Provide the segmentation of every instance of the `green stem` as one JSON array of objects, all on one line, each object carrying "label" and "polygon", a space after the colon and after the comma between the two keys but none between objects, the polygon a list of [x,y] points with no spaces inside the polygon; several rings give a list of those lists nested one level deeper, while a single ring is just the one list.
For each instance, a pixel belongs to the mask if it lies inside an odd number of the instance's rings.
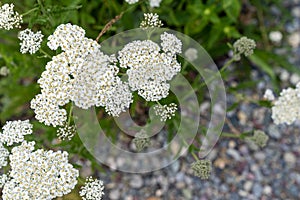
[{"label": "green stem", "polygon": [[85,183],[85,179],[82,179],[81,177],[77,177],[79,178],[77,179],[80,184],[84,185]]},{"label": "green stem", "polygon": [[219,73],[215,73],[207,82],[203,82],[202,85],[201,83],[199,89],[206,85],[210,84],[216,77],[220,72],[221,76],[221,78],[223,73],[228,67],[229,66],[235,61],[234,58],[231,58],[230,60],[226,62],[224,66],[220,69]]},{"label": "green stem", "polygon": [[42,49],[39,49],[40,53],[44,54],[45,56],[46,57],[47,57],[51,59],[52,57],[46,52]]},{"label": "green stem", "polygon": [[22,16],[25,16],[31,13],[32,12],[33,12],[39,9],[40,8],[36,7],[22,14]]},{"label": "green stem", "polygon": [[68,127],[70,125],[71,121],[72,114],[73,110],[73,105],[72,103],[69,111],[68,122]]},{"label": "green stem", "polygon": [[237,135],[232,133],[228,133],[222,132],[221,137],[235,138],[240,138],[240,135]]}]

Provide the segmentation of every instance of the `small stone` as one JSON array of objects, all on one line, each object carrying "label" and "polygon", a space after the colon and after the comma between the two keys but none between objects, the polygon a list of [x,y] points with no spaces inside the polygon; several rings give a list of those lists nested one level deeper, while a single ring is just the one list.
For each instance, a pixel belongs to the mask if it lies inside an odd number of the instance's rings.
[{"label": "small stone", "polygon": [[139,175],[133,175],[130,181],[130,183],[129,183],[132,188],[137,188],[135,189],[142,187],[143,185],[143,180],[141,176]]},{"label": "small stone", "polygon": [[224,169],[227,163],[227,161],[226,160],[222,158],[220,158],[216,159],[216,161],[214,162],[214,166],[215,166],[221,169]]},{"label": "small stone", "polygon": [[227,154],[234,158],[236,161],[240,161],[241,160],[241,156],[240,156],[239,152],[234,149],[228,149],[227,152]]},{"label": "small stone", "polygon": [[255,152],[254,155],[255,159],[259,160],[260,161],[264,161],[266,159],[266,155],[262,152]]},{"label": "small stone", "polygon": [[157,189],[159,190],[156,190],[155,195],[159,197],[161,197],[163,195],[163,191],[161,189]]},{"label": "small stone", "polygon": [[218,153],[216,149],[212,149],[208,155],[207,154],[207,159],[212,160],[214,160],[217,156]]},{"label": "small stone", "polygon": [[177,182],[176,184],[176,188],[181,189],[185,188],[186,186],[184,182]]},{"label": "small stone", "polygon": [[266,185],[265,187],[264,185],[263,193],[267,195],[271,195],[272,193],[272,187],[268,185]]},{"label": "small stone", "polygon": [[233,149],[234,147],[235,149],[236,143],[236,142],[232,140],[230,140],[228,144],[229,148]]},{"label": "small stone", "polygon": [[189,189],[185,189],[183,190],[183,194],[185,198],[185,199],[190,200],[188,199],[192,199],[192,191]]},{"label": "small stone", "polygon": [[252,189],[253,183],[254,182],[248,181],[245,182],[243,187],[245,191],[250,191]]},{"label": "small stone", "polygon": [[290,152],[286,152],[284,155],[284,160],[288,165],[293,166],[294,166],[296,162],[296,158],[294,154]]},{"label": "small stone", "polygon": [[263,190],[262,186],[258,183],[255,183],[253,187],[253,190],[252,191],[255,196],[259,198],[260,197],[261,197]]},{"label": "small stone", "polygon": [[173,173],[177,173],[179,171],[180,167],[180,163],[177,159],[171,166],[171,169]]},{"label": "small stone", "polygon": [[248,192],[243,190],[239,190],[238,193],[241,197],[245,197],[248,196]]},{"label": "small stone", "polygon": [[242,111],[239,111],[237,115],[240,123],[242,125],[246,125],[248,118],[246,114]]},{"label": "small stone", "polygon": [[109,196],[110,199],[115,200],[120,199],[120,194],[119,190],[115,189],[115,190],[110,191]]},{"label": "small stone", "polygon": [[276,125],[272,124],[270,126],[269,124],[268,130],[268,132],[267,130],[269,136],[273,138],[277,139],[281,138],[281,134]]}]

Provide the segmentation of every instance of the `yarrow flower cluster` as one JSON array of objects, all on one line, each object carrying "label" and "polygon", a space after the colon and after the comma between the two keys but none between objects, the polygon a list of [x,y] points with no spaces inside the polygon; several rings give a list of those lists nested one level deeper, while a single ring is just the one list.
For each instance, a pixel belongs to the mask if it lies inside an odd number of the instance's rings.
[{"label": "yarrow flower cluster", "polygon": [[0,188],[2,188],[9,179],[8,175],[6,174],[1,174],[0,177]]},{"label": "yarrow flower cluster", "polygon": [[10,72],[10,70],[5,66],[4,66],[0,68],[0,75],[3,76],[7,76]]},{"label": "yarrow flower cluster", "polygon": [[242,54],[246,56],[246,57],[251,55],[253,54],[253,50],[256,48],[256,44],[255,41],[244,36],[238,40],[233,44],[234,52],[234,59],[238,61],[239,59],[240,61],[241,57]]},{"label": "yarrow flower cluster", "polygon": [[138,2],[140,0],[124,0],[129,4],[133,4]]},{"label": "yarrow flower cluster", "polygon": [[270,136],[266,135],[266,133],[260,130],[256,130],[255,129],[254,134],[251,138],[251,139],[257,146],[262,147],[266,146],[267,140],[268,142],[269,137]]},{"label": "yarrow flower cluster", "polygon": [[191,168],[193,171],[195,176],[196,176],[202,179],[208,179],[211,173],[211,168],[212,168],[211,164],[212,165],[210,160],[199,160],[195,161],[195,162],[191,164]]},{"label": "yarrow flower cluster", "polygon": [[176,59],[176,53],[180,53],[182,44],[180,40],[176,36],[172,34],[165,33],[161,35],[162,44],[161,42],[162,50],[159,45],[154,42],[150,40],[146,40],[142,41],[138,40],[126,44],[122,50],[118,52],[118,58],[121,68],[129,68],[126,72],[128,76],[128,80],[130,88],[134,91],[138,91],[138,94],[142,97],[147,101],[157,101],[168,96],[170,86],[168,82],[170,80],[181,70],[181,66]]},{"label": "yarrow flower cluster", "polygon": [[[159,7],[162,0],[149,0],[150,7],[154,8],[155,7]],[[140,0],[125,0],[125,2],[127,2],[129,4],[133,4],[138,2]]]},{"label": "yarrow flower cluster", "polygon": [[263,98],[270,101],[274,101],[275,99],[275,97],[273,91],[269,89],[268,88],[265,92],[263,97],[265,97]]},{"label": "yarrow flower cluster", "polygon": [[74,169],[72,165],[68,163],[68,153],[59,151],[58,152],[48,151],[41,149],[34,151],[34,146],[35,142],[30,142],[24,141],[21,145],[13,148],[10,157],[9,155],[11,170],[9,175],[10,179],[5,184],[3,188],[3,194],[2,198],[5,200],[14,199],[28,199],[37,200],[41,199],[50,200],[57,197],[60,197],[71,192],[77,183],[77,179],[79,175],[78,170]]},{"label": "yarrow flower cluster", "polygon": [[168,105],[156,105],[154,106],[154,110],[156,115],[161,117],[161,121],[166,121],[167,119],[171,119],[174,115],[175,117],[175,113],[177,110],[178,109],[176,104],[174,103],[172,103]]},{"label": "yarrow flower cluster", "polygon": [[0,29],[4,29],[9,30],[14,28],[18,28],[22,27],[20,25],[23,21],[22,17],[18,12],[14,11],[14,4],[5,4],[0,7]]},{"label": "yarrow flower cluster", "polygon": [[154,8],[155,7],[159,7],[161,2],[163,1],[161,0],[149,0],[150,7]]},{"label": "yarrow flower cluster", "polygon": [[81,189],[79,193],[83,200],[98,200],[102,199],[102,198],[104,194],[104,186],[102,181],[97,179],[93,179],[92,177],[87,177],[86,180],[85,184]]},{"label": "yarrow flower cluster", "polygon": [[0,134],[0,142],[9,146],[13,145],[15,143],[19,143],[24,141],[24,136],[27,135],[32,134],[32,128],[33,128],[32,124],[30,124],[29,120],[21,121],[22,120],[17,120],[15,121],[7,121],[5,125],[2,128],[3,132],[1,133]]},{"label": "yarrow flower cluster", "polygon": [[142,129],[140,132],[136,133],[135,137],[132,141],[135,145],[136,148],[138,152],[142,151],[142,150],[151,145],[151,142],[149,137],[145,131],[145,130]]},{"label": "yarrow flower cluster", "polygon": [[50,49],[55,50],[60,47],[63,51],[61,54],[53,57],[51,61],[47,63],[46,70],[42,73],[41,77],[38,81],[42,90],[31,102],[31,108],[35,110],[36,118],[47,125],[59,126],[63,126],[67,118],[67,114],[66,110],[59,107],[65,105],[71,101],[77,106],[84,109],[88,109],[92,106],[104,106],[110,115],[117,116],[127,109],[132,101],[132,95],[127,84],[117,77],[118,69],[116,65],[116,59],[114,55],[109,56],[100,51],[100,45],[94,40],[86,38],[84,29],[78,26],[69,24],[63,24],[58,26],[54,33],[48,37],[48,45]]},{"label": "yarrow flower cluster", "polygon": [[0,143],[0,169],[5,166],[7,165],[7,159],[9,155],[9,151],[4,147],[2,143]]},{"label": "yarrow flower cluster", "polygon": [[61,140],[71,140],[74,136],[76,132],[76,128],[75,125],[68,125],[66,124],[62,127],[58,128],[57,133],[58,138]]},{"label": "yarrow flower cluster", "polygon": [[272,108],[272,120],[273,118],[275,124],[278,124],[285,123],[289,125],[300,118],[300,83],[298,83],[295,89],[291,88],[283,89],[280,94],[279,98],[274,102],[274,106]]},{"label": "yarrow flower cluster", "polygon": [[31,30],[27,28],[27,29],[24,30],[20,32],[18,37],[22,42],[19,44],[21,45],[20,52],[24,54],[25,53],[30,52],[28,53],[33,54],[35,53],[39,50],[41,46],[42,40],[44,36],[41,32],[42,31],[39,31],[35,33]]},{"label": "yarrow flower cluster", "polygon": [[198,57],[198,53],[197,49],[193,48],[188,48],[184,53],[184,54],[187,59],[187,60],[191,62],[196,60]]},{"label": "yarrow flower cluster", "polygon": [[163,26],[163,24],[159,18],[159,15],[155,13],[144,13],[144,20],[141,22],[140,27],[141,28],[145,28],[143,29],[158,27],[158,28]]}]

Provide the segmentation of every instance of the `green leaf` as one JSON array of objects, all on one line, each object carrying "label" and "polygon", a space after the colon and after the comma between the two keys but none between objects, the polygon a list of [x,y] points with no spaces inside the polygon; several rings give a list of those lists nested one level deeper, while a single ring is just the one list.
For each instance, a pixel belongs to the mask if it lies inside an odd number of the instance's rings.
[{"label": "green leaf", "polygon": [[241,4],[239,0],[223,0],[222,5],[223,3],[223,8],[225,11],[225,12],[230,19],[234,22],[236,22],[238,17],[240,13],[241,8]]},{"label": "green leaf", "polygon": [[265,72],[266,72],[274,81],[276,77],[274,72],[272,66],[271,66],[260,57],[259,55],[254,54],[248,57],[251,61],[253,63],[258,66],[261,70]]}]

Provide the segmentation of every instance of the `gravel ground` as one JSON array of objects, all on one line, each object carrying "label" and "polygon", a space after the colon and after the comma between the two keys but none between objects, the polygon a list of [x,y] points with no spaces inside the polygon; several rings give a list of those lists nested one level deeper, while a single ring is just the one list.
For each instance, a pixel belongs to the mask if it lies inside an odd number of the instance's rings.
[{"label": "gravel ground", "polygon": [[[213,169],[211,177],[207,180],[201,180],[193,175],[189,167],[193,160],[191,156],[182,157],[170,166],[161,170],[145,174],[130,174],[108,170],[104,173],[98,175],[106,184],[105,195],[104,199],[113,199],[138,200],[142,199],[151,200],[185,200],[228,199],[232,200],[249,199],[247,200],[266,199],[300,199],[300,123],[296,123],[292,126],[276,126],[272,122],[270,109],[259,107],[250,103],[243,103],[232,112],[228,113],[228,117],[234,126],[241,132],[257,129],[262,129],[268,134],[270,138],[266,147],[262,149],[251,149],[249,145],[241,140],[229,139],[221,139],[210,153],[207,158],[211,160],[213,164]],[[300,36],[300,7],[295,7],[291,10],[296,19],[285,27],[290,35],[287,39],[288,43],[293,47],[293,52],[288,59],[300,68],[300,52],[298,33]],[[268,78],[262,75],[257,71],[252,71],[253,79],[261,80],[257,85],[256,91],[246,91],[247,95],[253,96],[250,98],[261,98],[266,88],[271,87]],[[296,75],[289,74],[283,70],[278,70],[279,75],[283,82],[288,86],[295,84],[296,80],[300,80]],[[230,105],[236,100],[233,96],[228,96],[228,105]],[[278,47],[278,52],[285,52]]]}]

